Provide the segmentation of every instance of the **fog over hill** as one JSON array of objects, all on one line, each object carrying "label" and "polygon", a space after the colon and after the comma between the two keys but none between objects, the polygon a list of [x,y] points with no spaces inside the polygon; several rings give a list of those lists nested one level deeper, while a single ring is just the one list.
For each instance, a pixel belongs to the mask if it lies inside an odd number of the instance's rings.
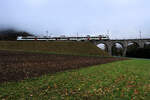
[{"label": "fog over hill", "polygon": [[17,36],[29,36],[33,35],[33,34],[23,31],[21,31],[13,29],[1,29],[0,32],[0,40],[16,40]]}]

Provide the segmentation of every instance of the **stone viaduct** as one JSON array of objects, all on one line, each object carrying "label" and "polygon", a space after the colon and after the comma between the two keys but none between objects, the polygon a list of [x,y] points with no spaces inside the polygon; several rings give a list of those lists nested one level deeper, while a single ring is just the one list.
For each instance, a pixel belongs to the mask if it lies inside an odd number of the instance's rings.
[{"label": "stone viaduct", "polygon": [[140,48],[144,48],[144,46],[146,43],[150,43],[150,38],[146,39],[124,39],[110,40],[106,40],[96,41],[92,41],[92,43],[96,45],[100,44],[104,44],[107,49],[107,51],[111,56],[112,54],[112,47],[117,43],[118,43],[122,46],[123,50],[123,54],[122,52],[123,56],[126,56],[127,48],[129,45],[129,44],[133,43],[137,45],[139,49]]}]

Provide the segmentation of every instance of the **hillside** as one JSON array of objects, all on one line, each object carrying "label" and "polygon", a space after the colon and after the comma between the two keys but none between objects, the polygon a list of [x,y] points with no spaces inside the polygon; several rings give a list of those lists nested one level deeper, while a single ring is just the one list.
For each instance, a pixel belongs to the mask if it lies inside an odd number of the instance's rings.
[{"label": "hillside", "polygon": [[48,41],[0,41],[0,50],[22,51],[33,52],[47,53],[56,54],[61,54],[78,55],[90,55],[103,56],[101,57],[105,56],[109,56],[108,54],[89,42],[80,42],[64,41],[50,41],[52,42]]}]

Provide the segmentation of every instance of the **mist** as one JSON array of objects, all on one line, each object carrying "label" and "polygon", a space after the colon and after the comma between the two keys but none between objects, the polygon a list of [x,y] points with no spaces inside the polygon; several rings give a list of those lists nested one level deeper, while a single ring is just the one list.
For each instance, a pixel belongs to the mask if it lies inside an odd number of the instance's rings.
[{"label": "mist", "polygon": [[72,36],[76,36],[76,35],[78,31],[79,36],[92,35],[107,34],[108,29],[110,37],[115,39],[118,38],[139,38],[139,31],[143,32],[142,33],[142,38],[150,38],[150,14],[149,12],[150,8],[149,3],[150,5],[150,1],[146,0],[73,0],[75,1],[69,0],[5,0],[1,0],[0,3],[0,29],[4,29],[11,28],[18,30],[22,30],[37,35],[47,35],[47,30],[49,35],[54,36],[65,35]]}]

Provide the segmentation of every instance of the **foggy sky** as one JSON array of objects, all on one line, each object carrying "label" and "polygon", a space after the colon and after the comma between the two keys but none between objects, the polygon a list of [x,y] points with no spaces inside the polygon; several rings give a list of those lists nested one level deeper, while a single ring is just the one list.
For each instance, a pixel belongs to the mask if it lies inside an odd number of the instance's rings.
[{"label": "foggy sky", "polygon": [[[76,36],[77,32],[81,35],[85,35],[89,34],[92,35],[96,35],[106,33],[109,29],[111,38],[139,38],[139,30],[143,31],[142,32],[142,37],[149,37],[150,39],[150,5],[149,7],[150,1],[148,0],[0,0],[0,29],[7,28],[16,28],[19,30],[23,30],[36,34],[41,35],[39,34],[47,35],[46,31],[48,30],[49,34],[50,35],[54,36],[63,35],[72,35]],[[98,33],[93,33],[96,32]]]}]

